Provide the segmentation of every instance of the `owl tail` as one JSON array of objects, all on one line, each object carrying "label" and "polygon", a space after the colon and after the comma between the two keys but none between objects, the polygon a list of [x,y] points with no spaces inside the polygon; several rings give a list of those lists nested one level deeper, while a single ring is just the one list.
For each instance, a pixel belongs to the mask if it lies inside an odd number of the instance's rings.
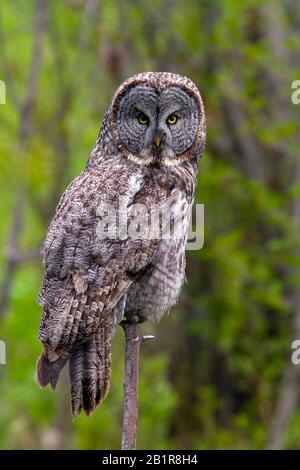
[{"label": "owl tail", "polygon": [[87,415],[91,414],[99,404],[103,401],[107,394],[109,389],[111,373],[111,353],[112,331],[112,316],[104,318],[96,334],[88,341],[84,343],[71,355],[70,362],[71,400],[72,414],[75,419],[83,409]]},{"label": "owl tail", "polygon": [[56,354],[50,352],[45,348],[44,352],[42,353],[37,362],[36,373],[36,380],[39,385],[43,388],[50,384],[53,389],[55,389],[60,373],[62,369],[66,363],[68,359],[67,357],[60,357]]}]

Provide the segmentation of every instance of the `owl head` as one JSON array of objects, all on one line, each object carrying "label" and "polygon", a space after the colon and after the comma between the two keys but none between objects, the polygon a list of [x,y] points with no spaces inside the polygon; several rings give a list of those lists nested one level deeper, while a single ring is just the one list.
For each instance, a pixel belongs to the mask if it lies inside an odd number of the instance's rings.
[{"label": "owl head", "polygon": [[115,141],[118,147],[127,158],[139,165],[164,167],[163,166],[179,165],[186,161],[194,158],[198,159],[203,150],[205,142],[205,116],[203,104],[200,94],[195,84],[187,78],[172,73],[160,72],[148,72],[136,75],[124,82],[117,90],[114,96],[110,110],[110,118]]}]

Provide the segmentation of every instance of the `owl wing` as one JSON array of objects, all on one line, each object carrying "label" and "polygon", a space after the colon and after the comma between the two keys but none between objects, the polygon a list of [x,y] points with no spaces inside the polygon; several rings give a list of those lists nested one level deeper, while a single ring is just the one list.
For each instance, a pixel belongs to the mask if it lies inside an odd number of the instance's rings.
[{"label": "owl wing", "polygon": [[[75,398],[84,381],[78,379],[79,372],[83,370],[81,362],[85,356],[85,367],[89,367],[87,358],[92,372],[97,356],[102,365],[96,368],[98,375],[94,380],[93,402],[87,398],[86,412],[90,412],[106,394],[110,371],[110,345],[113,322],[113,309],[126,294],[134,280],[147,269],[158,249],[160,241],[156,239],[103,239],[96,234],[100,218],[97,211],[100,203],[104,200],[114,209],[121,198],[126,211],[131,206],[137,196],[146,202],[153,197],[143,183],[143,178],[132,174],[122,164],[115,166],[113,172],[107,163],[100,167],[95,172],[85,172],[73,181],[63,196],[49,229],[43,248],[45,276],[38,300],[44,309],[39,331],[39,338],[45,347],[37,367],[37,380],[42,387],[49,383],[55,387],[61,368],[70,358],[71,370],[71,382],[78,385],[73,387],[72,400],[76,402],[73,407],[73,414],[77,415],[87,394],[80,393],[81,401]],[[102,387],[94,385],[98,381],[102,381]]]}]

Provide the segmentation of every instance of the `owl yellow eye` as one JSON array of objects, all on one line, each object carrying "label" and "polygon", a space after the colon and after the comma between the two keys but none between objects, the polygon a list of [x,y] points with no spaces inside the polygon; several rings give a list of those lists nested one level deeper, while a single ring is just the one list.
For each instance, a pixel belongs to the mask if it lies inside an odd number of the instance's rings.
[{"label": "owl yellow eye", "polygon": [[140,113],[138,117],[138,120],[140,124],[144,125],[148,124],[149,121],[147,116],[143,113]]},{"label": "owl yellow eye", "polygon": [[173,125],[177,122],[178,118],[179,117],[175,114],[172,114],[168,117],[167,122],[168,124]]}]

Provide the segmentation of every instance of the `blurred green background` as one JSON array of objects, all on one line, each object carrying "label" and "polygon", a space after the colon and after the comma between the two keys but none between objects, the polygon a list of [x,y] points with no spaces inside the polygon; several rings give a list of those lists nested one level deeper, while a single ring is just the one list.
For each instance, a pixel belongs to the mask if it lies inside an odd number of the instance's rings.
[{"label": "blurred green background", "polygon": [[299,106],[291,104],[292,82],[300,77],[300,3],[290,0],[201,1],[163,0],[126,1],[72,0],[55,1],[43,0],[2,0],[0,7],[0,79],[6,82],[6,105],[0,105],[0,204],[1,218],[0,337],[7,345],[7,364],[0,367],[0,449],[93,449],[117,449],[120,445],[123,387],[123,333],[120,328],[114,341],[112,381],[110,395],[90,419],[83,416],[72,423],[69,409],[67,376],[63,377],[56,392],[39,389],[34,380],[35,363],[41,348],[36,336],[41,312],[36,302],[42,274],[39,252],[52,213],[65,187],[83,168],[97,135],[103,115],[115,88],[126,78],[140,71],[170,71],[189,76],[199,87],[206,107],[208,131],[207,147],[199,168],[197,201],[205,204],[205,243],[202,250],[188,252],[187,282],[179,304],[159,326],[144,324],[144,332],[156,334],[155,341],[143,344],[140,368],[140,414],[138,447],[151,449],[186,448],[213,449],[300,448],[300,368],[291,364],[291,342],[300,338],[299,234],[300,216]]}]

